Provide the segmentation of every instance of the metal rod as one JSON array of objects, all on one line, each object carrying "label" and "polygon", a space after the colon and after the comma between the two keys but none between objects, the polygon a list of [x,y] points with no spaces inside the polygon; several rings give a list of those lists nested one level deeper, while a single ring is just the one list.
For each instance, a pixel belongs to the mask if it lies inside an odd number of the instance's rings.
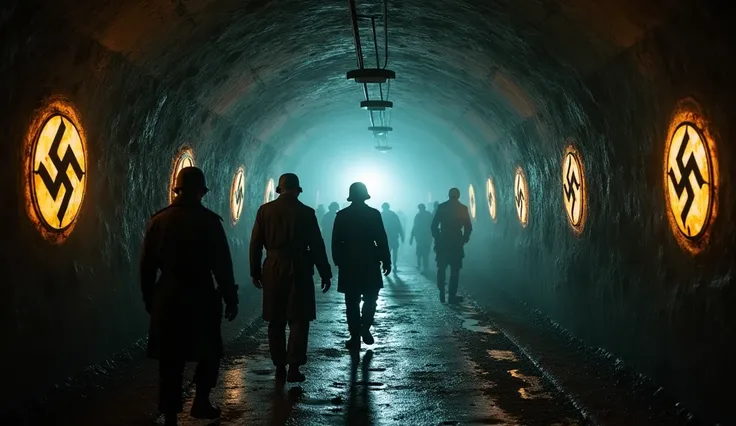
[{"label": "metal rod", "polygon": [[357,22],[357,11],[356,7],[355,0],[348,0],[351,14],[352,27],[353,27],[354,40],[359,69],[364,69],[362,50],[360,41],[360,37],[359,30]]},{"label": "metal rod", "polygon": [[385,53],[384,57],[385,61],[383,69],[386,69],[388,65],[389,52],[388,45],[388,0],[384,0],[384,23],[383,21],[384,27],[385,49]]}]

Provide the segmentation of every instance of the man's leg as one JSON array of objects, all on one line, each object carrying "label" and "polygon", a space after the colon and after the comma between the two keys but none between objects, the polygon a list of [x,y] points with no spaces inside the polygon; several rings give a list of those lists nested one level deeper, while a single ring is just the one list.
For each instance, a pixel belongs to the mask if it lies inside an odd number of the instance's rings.
[{"label": "man's leg", "polygon": [[268,336],[270,353],[273,364],[278,368],[282,368],[287,364],[286,355],[286,321],[270,321],[268,327]]},{"label": "man's leg", "polygon": [[374,290],[370,290],[364,293],[363,298],[361,325],[361,333],[363,338],[363,342],[369,345],[374,344],[374,339],[369,329],[372,327],[376,310],[379,288]]},{"label": "man's leg", "polygon": [[210,359],[204,359],[198,362],[195,372],[194,379],[196,387],[196,392],[190,415],[195,418],[206,419],[215,419],[219,417],[221,413],[220,409],[212,406],[209,398],[211,390],[216,387],[220,364],[220,358],[214,358]]},{"label": "man's leg", "polygon": [[447,263],[438,261],[437,264],[437,284],[440,294],[440,300],[443,304],[445,301],[445,281],[446,275]]},{"label": "man's leg", "polygon": [[398,250],[398,244],[397,246],[391,247],[392,262],[394,270],[398,270],[397,266]]},{"label": "man's leg", "polygon": [[451,302],[456,302],[461,300],[461,298],[457,297],[457,293],[459,282],[459,277],[460,267],[457,265],[451,265],[450,268],[449,291],[449,298]]},{"label": "man's leg", "polygon": [[308,341],[310,321],[308,320],[289,321],[289,337],[287,355],[286,360],[289,365],[289,370],[287,378],[288,382],[301,382],[305,380],[305,376],[299,371],[299,367],[307,363],[307,357]]},{"label": "man's leg", "polygon": [[183,410],[182,393],[182,378],[185,365],[185,360],[160,359],[159,364],[159,409],[165,416],[167,424],[176,424],[176,416]]},{"label": "man's leg", "polygon": [[346,344],[347,349],[353,349],[357,346],[359,349],[361,329],[360,306],[361,294],[356,292],[346,292],[345,294],[346,314],[350,339]]}]

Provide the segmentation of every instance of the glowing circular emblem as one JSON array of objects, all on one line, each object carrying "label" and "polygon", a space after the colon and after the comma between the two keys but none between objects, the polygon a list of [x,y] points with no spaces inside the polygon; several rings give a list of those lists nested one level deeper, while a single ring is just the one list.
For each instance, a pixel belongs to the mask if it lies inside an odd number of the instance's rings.
[{"label": "glowing circular emblem", "polygon": [[497,210],[496,203],[496,199],[495,186],[492,178],[488,177],[486,184],[486,194],[489,212],[492,220],[495,222],[496,220],[496,214]]},{"label": "glowing circular emblem", "polygon": [[475,195],[474,188],[472,184],[470,184],[469,187],[468,191],[469,197],[469,209],[470,215],[473,220],[475,220],[476,216],[476,200]]},{"label": "glowing circular emblem", "polygon": [[242,212],[245,200],[245,171],[243,166],[240,166],[236,171],[232,182],[230,194],[231,198],[230,203],[231,218],[233,225],[237,224]]},{"label": "glowing circular emblem", "polygon": [[514,201],[518,218],[522,226],[524,227],[528,224],[529,206],[529,192],[525,174],[521,167],[517,165],[514,182]]},{"label": "glowing circular emblem", "polygon": [[270,178],[267,183],[266,189],[264,195],[264,204],[273,201],[276,197],[275,187],[275,183],[273,178]]},{"label": "glowing circular emblem", "polygon": [[665,150],[664,175],[666,201],[668,217],[672,230],[679,243],[694,254],[705,248],[710,232],[710,226],[715,218],[717,207],[718,166],[715,144],[708,130],[708,126],[700,113],[700,109],[693,99],[685,99],[678,104],[669,129]]},{"label": "glowing circular emblem", "polygon": [[587,207],[586,186],[583,166],[580,154],[573,145],[568,145],[562,159],[562,189],[563,201],[569,224],[576,233],[580,234],[583,230],[586,217]]},{"label": "glowing circular emblem", "polygon": [[87,177],[87,156],[84,136],[79,125],[78,115],[71,105],[62,101],[55,101],[49,105],[34,119],[26,139],[27,166],[26,173],[27,178],[26,203],[29,215],[43,236],[54,242],[59,243],[64,241],[72,231],[82,205],[85,193]]},{"label": "glowing circular emblem", "polygon": [[175,196],[174,189],[175,184],[178,173],[185,167],[194,167],[195,165],[194,157],[191,148],[185,147],[180,150],[175,159],[174,162],[172,174],[170,179],[169,190],[169,202],[172,202]]}]

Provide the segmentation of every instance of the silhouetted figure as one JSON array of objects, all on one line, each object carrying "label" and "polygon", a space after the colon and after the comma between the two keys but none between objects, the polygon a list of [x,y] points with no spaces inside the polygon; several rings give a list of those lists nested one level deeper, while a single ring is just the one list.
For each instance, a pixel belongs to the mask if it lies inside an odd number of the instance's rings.
[{"label": "silhouetted figure", "polygon": [[[376,304],[379,292],[383,285],[382,273],[387,276],[391,270],[391,260],[387,237],[381,215],[379,211],[365,204],[366,200],[371,198],[364,183],[356,182],[350,186],[348,199],[352,204],[338,213],[335,221],[332,242],[333,261],[338,268],[338,292],[345,294],[346,312],[348,327],[351,337],[346,344],[347,349],[359,349],[361,336],[366,344],[374,344],[374,339],[370,332],[376,309]],[[363,300],[362,317],[360,311],[361,296]]]},{"label": "silhouetted figure", "polygon": [[464,257],[464,246],[469,240],[472,230],[472,226],[468,208],[459,201],[460,193],[459,189],[453,187],[449,192],[449,200],[439,205],[433,219],[431,226],[432,232],[435,242],[435,249],[438,269],[437,274],[437,284],[440,291],[440,301],[445,303],[445,288],[446,268],[450,266],[449,303],[455,303],[463,300],[456,295],[459,281],[459,272],[462,267],[462,261]]},{"label": "silhouetted figure", "polygon": [[[280,195],[277,199],[260,207],[257,213],[250,244],[250,267],[253,285],[263,290],[263,319],[269,322],[268,332],[271,357],[276,369],[276,377],[280,380],[285,378],[290,382],[302,382],[306,378],[298,369],[307,362],[308,336],[310,321],[316,319],[316,307],[313,275],[315,264],[321,277],[323,293],[330,289],[332,274],[314,210],[298,201],[298,196],[302,191],[296,174],[288,173],[281,176],[276,191]],[[286,341],[286,325],[290,328],[288,347]],[[263,248],[267,251],[265,262],[261,265]],[[288,376],[285,364],[289,365]]]},{"label": "silhouetted figure", "polygon": [[397,263],[398,251],[400,244],[404,242],[405,234],[398,215],[390,209],[390,205],[387,203],[382,203],[382,210],[381,214],[387,236],[395,273],[397,270]]},{"label": "silhouetted figure", "polygon": [[439,202],[435,201],[433,204],[433,210],[430,212],[433,217],[436,213],[439,205]]},{"label": "silhouetted figure", "polygon": [[431,214],[426,211],[426,206],[423,204],[418,204],[418,212],[414,219],[410,240],[410,244],[416,241],[417,268],[421,268],[423,272],[427,272],[429,268],[429,254],[431,249],[432,237],[431,227],[433,218]]},{"label": "silhouetted figure", "polygon": [[[182,412],[182,377],[186,362],[198,361],[195,374],[196,394],[190,414],[196,418],[216,419],[220,414],[220,409],[212,406],[209,400],[210,391],[216,385],[220,360],[223,354],[221,334],[222,302],[226,304],[225,317],[232,322],[238,312],[238,299],[229,247],[221,217],[203,206],[201,200],[208,191],[203,172],[196,167],[185,167],[178,173],[174,190],[178,194],[170,205],[155,214],[149,222],[145,234],[140,265],[141,288],[146,309],[151,316],[147,353],[149,357],[159,360],[160,385],[159,392],[159,409],[165,416],[166,425],[177,425],[177,413]],[[213,281],[213,274],[217,284],[217,289]],[[158,270],[161,274],[157,281]]]},{"label": "silhouetted figure", "polygon": [[322,234],[324,239],[327,243],[327,253],[328,259],[332,259],[331,247],[329,244],[332,238],[332,234],[336,215],[339,210],[340,206],[337,202],[332,202],[329,206],[329,211],[325,213],[321,220],[321,224]]},{"label": "silhouetted figure", "polygon": [[319,204],[315,212],[318,223],[322,224],[322,220],[326,212],[325,208],[323,204]]}]

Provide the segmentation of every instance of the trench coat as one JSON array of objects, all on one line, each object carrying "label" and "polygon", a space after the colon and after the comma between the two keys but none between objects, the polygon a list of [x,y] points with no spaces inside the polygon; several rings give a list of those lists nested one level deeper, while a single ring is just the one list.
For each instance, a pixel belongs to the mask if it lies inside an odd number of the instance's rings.
[{"label": "trench coat", "polygon": [[432,232],[435,242],[436,259],[438,264],[447,264],[452,267],[461,268],[464,255],[464,246],[469,240],[472,229],[472,225],[468,208],[458,200],[454,199],[450,199],[437,207],[431,226]]},{"label": "trench coat", "polygon": [[[145,233],[140,262],[140,279],[144,302],[150,315],[150,321],[147,351],[149,357],[156,359],[184,359],[189,362],[222,357],[223,350],[220,330],[223,298],[226,304],[238,304],[237,288],[235,284],[231,256],[221,217],[206,208],[198,201],[177,198],[171,205],[155,214],[150,220]],[[157,274],[160,270],[160,276],[157,281]]]},{"label": "trench coat", "polygon": [[391,248],[395,248],[399,247],[399,240],[404,241],[404,231],[400,220],[398,216],[394,211],[389,210],[381,213],[382,218],[385,228],[385,232],[387,236],[389,245]]},{"label": "trench coat", "polygon": [[[303,204],[294,195],[280,195],[277,199],[261,206],[258,210],[250,241],[250,266],[251,276],[260,279],[263,286],[263,305],[262,318],[267,321],[310,321],[316,319],[314,269],[315,265],[322,280],[332,279],[332,274],[314,209]],[[266,257],[262,264],[264,248],[266,252]]]},{"label": "trench coat", "polygon": [[381,263],[386,266],[391,265],[391,257],[386,233],[381,215],[379,211],[363,203],[354,203],[348,207],[339,211],[336,218],[332,235],[332,250],[334,263],[338,268],[338,292],[345,293],[355,292],[362,293],[376,290],[383,287],[383,280],[381,268]]},{"label": "trench coat", "polygon": [[433,218],[430,212],[422,211],[415,216],[411,233],[411,239],[416,240],[416,253],[418,256],[428,254],[431,247],[432,239],[431,226]]}]

